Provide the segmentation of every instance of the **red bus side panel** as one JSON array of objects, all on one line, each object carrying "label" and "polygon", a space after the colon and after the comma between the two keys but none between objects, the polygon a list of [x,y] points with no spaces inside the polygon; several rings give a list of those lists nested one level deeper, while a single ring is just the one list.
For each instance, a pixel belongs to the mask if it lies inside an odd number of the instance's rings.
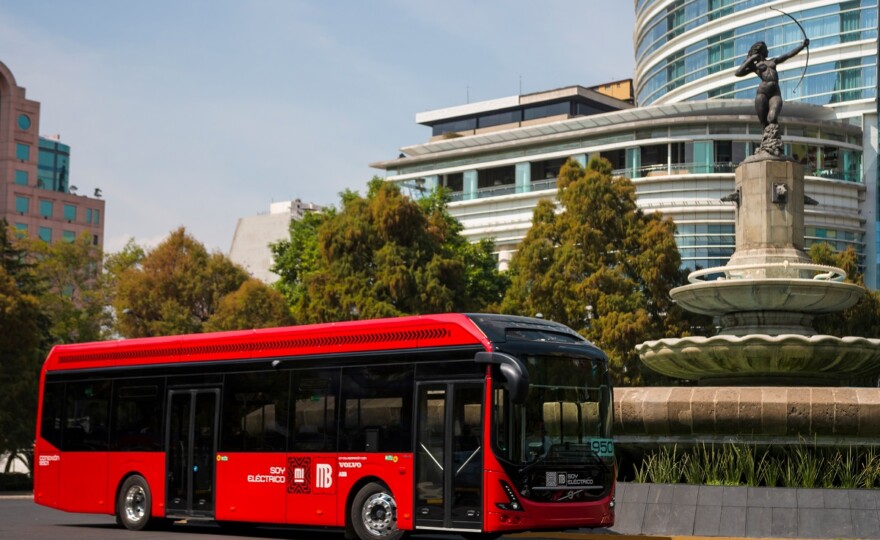
[{"label": "red bus side panel", "polygon": [[60,508],[60,489],[62,458],[61,452],[38,437],[35,450],[34,489],[34,501],[38,504],[55,508]]},{"label": "red bus side panel", "polygon": [[216,519],[234,521],[284,523],[286,519],[286,501],[288,481],[286,454],[281,453],[221,453],[217,455],[216,472],[216,500],[215,513]]},{"label": "red bus side panel", "polygon": [[108,500],[108,452],[65,452],[62,457],[61,463],[59,508],[69,512],[100,513],[108,514],[113,512],[114,506],[111,496]]}]

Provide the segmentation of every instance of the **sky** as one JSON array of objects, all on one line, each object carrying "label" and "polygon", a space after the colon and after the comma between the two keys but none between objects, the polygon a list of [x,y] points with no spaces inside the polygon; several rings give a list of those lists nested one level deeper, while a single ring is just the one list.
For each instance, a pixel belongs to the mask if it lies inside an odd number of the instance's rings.
[{"label": "sky", "polygon": [[41,102],[40,135],[59,135],[71,148],[70,183],[87,195],[100,188],[106,202],[104,251],[118,251],[131,239],[143,246],[154,246],[180,225],[211,250],[228,253],[238,217],[267,213],[270,203],[294,199],[325,205],[338,205],[340,192],[349,189],[363,193],[370,177],[384,174],[368,164],[397,157],[399,148],[428,141],[431,128],[414,123],[419,112],[578,84],[588,86],[633,77],[633,0],[153,0],[146,2],[108,0],[15,0],[0,3],[0,57],[32,100]]}]

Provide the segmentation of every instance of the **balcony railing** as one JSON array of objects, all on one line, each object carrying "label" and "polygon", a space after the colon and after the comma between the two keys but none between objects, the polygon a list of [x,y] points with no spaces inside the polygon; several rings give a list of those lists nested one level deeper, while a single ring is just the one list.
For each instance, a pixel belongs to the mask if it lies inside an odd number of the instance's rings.
[{"label": "balcony railing", "polygon": [[[734,162],[717,162],[713,163],[680,163],[648,165],[636,168],[628,168],[616,169],[611,172],[616,176],[625,176],[629,178],[645,178],[659,176],[694,174],[733,174],[739,163]],[[861,175],[855,171],[846,171],[836,168],[819,169],[809,164],[803,164],[805,176],[812,176],[850,182],[861,182]]]},{"label": "balcony railing", "polygon": [[[611,172],[615,176],[624,176],[635,179],[675,175],[726,174],[733,174],[739,163],[733,162],[716,162],[714,163],[680,163],[648,165],[636,168],[628,168],[616,169]],[[535,192],[556,189],[557,185],[557,177],[532,181],[527,189],[521,186],[510,184],[481,188],[472,193],[468,194],[462,191],[454,191],[450,193],[451,201],[457,201],[489,198],[516,193]],[[804,175],[851,182],[861,182],[860,174],[853,172],[847,172],[837,169],[825,169],[819,170],[807,164],[804,171]]]}]

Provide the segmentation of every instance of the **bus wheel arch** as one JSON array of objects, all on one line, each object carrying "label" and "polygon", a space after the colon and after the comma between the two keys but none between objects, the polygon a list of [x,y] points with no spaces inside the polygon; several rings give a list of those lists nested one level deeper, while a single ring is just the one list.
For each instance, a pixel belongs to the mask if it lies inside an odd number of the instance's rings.
[{"label": "bus wheel arch", "polygon": [[346,538],[365,540],[399,540],[405,536],[406,531],[400,530],[397,526],[397,504],[393,493],[387,485],[376,477],[369,477],[361,480],[353,486],[349,494],[346,506]]},{"label": "bus wheel arch", "polygon": [[149,485],[144,476],[137,472],[131,472],[123,478],[118,487],[115,504],[116,521],[120,525],[130,530],[141,530],[147,527],[152,520],[152,493]]}]

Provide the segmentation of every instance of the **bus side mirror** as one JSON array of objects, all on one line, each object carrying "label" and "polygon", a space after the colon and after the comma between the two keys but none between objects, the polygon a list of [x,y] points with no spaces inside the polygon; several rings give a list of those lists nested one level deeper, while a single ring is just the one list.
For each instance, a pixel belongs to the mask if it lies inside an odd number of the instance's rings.
[{"label": "bus side mirror", "polygon": [[499,365],[499,368],[505,380],[505,386],[510,393],[511,401],[516,404],[523,404],[527,398],[529,387],[529,378],[527,369],[523,363],[515,357],[506,353],[496,352],[478,352],[475,357],[475,361],[478,363]]}]

